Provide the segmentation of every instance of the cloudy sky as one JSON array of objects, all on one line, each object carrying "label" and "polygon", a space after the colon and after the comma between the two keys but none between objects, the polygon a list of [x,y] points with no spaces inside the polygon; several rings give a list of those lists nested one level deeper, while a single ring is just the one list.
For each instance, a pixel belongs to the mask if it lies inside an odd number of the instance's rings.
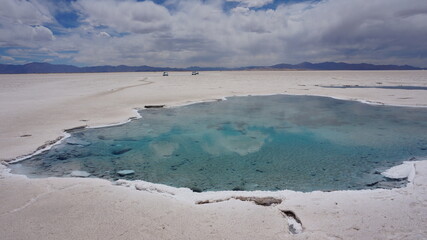
[{"label": "cloudy sky", "polygon": [[35,61],[59,64],[72,64],[80,66],[107,65],[141,65],[178,67],[199,66],[215,66],[230,67],[254,65],[270,65],[281,63],[340,61],[352,63],[365,62],[377,64],[408,64],[421,67],[427,67],[427,0],[233,0],[158,0],[148,1],[126,0],[0,0],[0,64],[21,64]]}]

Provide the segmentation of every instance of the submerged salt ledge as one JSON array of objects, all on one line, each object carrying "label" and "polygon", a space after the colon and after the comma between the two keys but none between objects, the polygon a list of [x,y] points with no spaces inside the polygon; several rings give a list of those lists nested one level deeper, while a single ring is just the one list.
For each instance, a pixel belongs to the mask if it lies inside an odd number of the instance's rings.
[{"label": "submerged salt ledge", "polygon": [[[141,180],[127,180],[121,179],[114,182],[114,184],[131,188],[136,190],[162,194],[172,196],[177,199],[194,203],[204,201],[221,202],[217,200],[223,199],[227,200],[235,198],[236,196],[253,197],[272,197],[285,200],[287,194],[294,193],[309,194],[312,192],[302,192],[284,189],[277,191],[264,191],[260,190],[252,191],[220,191],[194,192],[190,189],[181,187],[181,188],[174,187],[162,184],[153,183]],[[388,178],[407,178],[408,182],[407,187],[411,185],[415,177],[416,169],[415,164],[422,162],[427,162],[427,160],[421,160],[417,161],[405,162],[404,163],[393,167],[383,172]],[[346,192],[369,191],[382,191],[386,189],[366,189],[362,190],[344,190],[332,191],[335,192]],[[323,192],[321,191],[312,191],[315,192]]]},{"label": "submerged salt ledge", "polygon": [[75,170],[71,172],[70,176],[73,177],[89,177],[91,174],[85,171],[84,171]]},{"label": "submerged salt ledge", "polygon": [[[253,191],[212,191],[197,193],[188,188],[168,186],[168,185],[153,183],[141,180],[127,180],[121,179],[114,182],[115,185],[127,187],[131,189],[169,196],[181,201],[196,204],[199,202],[210,202],[214,203],[223,201],[227,201],[235,199],[238,200],[242,197],[275,198],[274,199],[286,200],[287,195],[298,193],[303,194],[309,194],[323,191],[303,192],[283,189],[278,191],[263,191],[259,190]],[[407,179],[408,183],[406,187],[411,186],[416,175],[416,164],[420,162],[427,162],[427,160],[420,160],[418,161],[406,161],[383,172],[381,174],[388,178],[397,179]],[[73,177],[89,177],[91,174],[84,171],[75,170],[69,175]],[[371,191],[382,191],[385,189],[367,189],[363,190],[344,190],[332,191],[335,192],[348,192]],[[300,233],[303,228],[292,219],[288,219],[290,226],[293,225],[298,226],[297,233]],[[3,176],[10,174],[10,169],[6,167],[2,167]],[[128,174],[133,170],[124,170]]]},{"label": "submerged salt ledge", "polygon": [[[285,200],[287,195],[296,193],[309,194],[313,192],[302,192],[284,189],[277,191],[264,191],[260,190],[252,191],[221,191],[193,192],[190,188],[168,186],[163,184],[153,183],[141,180],[127,180],[121,179],[113,182],[115,185],[127,187],[131,189],[169,196],[181,201],[188,202],[193,204],[206,201],[214,203],[217,202],[226,201],[234,199],[239,199],[239,197],[249,197],[268,198],[268,197]],[[407,179],[408,183],[406,187],[411,186],[416,175],[416,164],[420,162],[427,162],[427,160],[420,160],[418,161],[406,161],[383,172],[381,174],[388,178],[397,179]],[[73,177],[89,177],[91,174],[84,171],[76,170],[69,175]],[[347,192],[370,191],[382,191],[385,189],[367,189],[363,190],[344,190],[332,191],[335,192]],[[12,174],[9,168],[3,168],[3,172],[2,175]],[[127,174],[131,174],[132,170],[124,170]],[[312,191],[315,192],[323,192],[321,191]]]}]

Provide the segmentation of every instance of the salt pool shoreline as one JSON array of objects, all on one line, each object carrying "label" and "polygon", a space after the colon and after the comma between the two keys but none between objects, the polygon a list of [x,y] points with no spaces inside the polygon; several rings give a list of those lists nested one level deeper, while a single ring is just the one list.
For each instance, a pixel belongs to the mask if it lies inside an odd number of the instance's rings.
[{"label": "salt pool shoreline", "polygon": [[[131,191],[127,188],[114,186],[106,179],[60,178],[30,179],[23,176],[8,174],[5,166],[0,165],[0,234],[5,239],[45,239],[50,236],[55,239],[90,239],[115,237],[119,239],[140,238],[155,239],[251,239],[419,239],[426,238],[427,210],[427,161],[414,162],[416,171],[412,184],[400,189],[302,193],[285,191],[279,197],[283,202],[270,206],[260,206],[251,201],[243,201],[232,197],[238,195],[249,197],[257,193],[228,192],[228,200],[199,205],[193,201],[220,200],[210,194],[190,193],[204,198],[187,199],[154,190],[140,183],[140,191]],[[2,135],[0,140],[1,160],[11,159],[30,152],[47,141],[61,135],[62,130],[85,124],[94,126],[117,122],[134,117],[133,109],[149,104],[165,104],[169,106],[210,99],[218,99],[225,96],[287,93],[285,94],[330,96],[343,99],[379,102],[389,105],[427,106],[427,94],[420,90],[406,90],[362,89],[319,89],[315,84],[360,84],[371,85],[379,81],[393,85],[398,85],[405,81],[405,85],[426,85],[427,73],[420,71],[367,72],[363,71],[338,71],[334,72],[204,72],[195,78],[180,73],[164,78],[155,73],[93,74],[60,74],[15,76],[11,75],[0,76],[3,87],[0,92],[5,101],[0,102],[0,115]],[[282,211],[293,211],[302,222],[303,232],[296,235],[290,235],[287,218]],[[142,79],[141,74],[153,80],[153,84],[117,91],[110,90],[133,85]],[[67,105],[67,111],[62,110]]]},{"label": "salt pool shoreline", "polygon": [[[323,179],[326,179],[325,183],[321,184],[318,186],[314,183],[315,187],[310,186],[314,184],[308,184],[304,182],[304,179],[301,179],[302,183],[304,183],[304,187],[299,187],[299,188],[293,185],[286,184],[286,181],[292,181],[292,179],[280,181],[278,179],[277,184],[279,185],[268,185],[271,184],[275,184],[273,183],[269,183],[262,180],[259,178],[264,178],[262,177],[266,174],[259,173],[255,174],[254,176],[250,175],[252,173],[248,172],[242,175],[249,174],[246,178],[243,179],[248,180],[243,182],[246,182],[244,183],[240,183],[244,185],[240,185],[236,181],[234,186],[235,186],[239,185],[239,189],[242,191],[258,191],[256,190],[265,191],[278,191],[285,190],[298,191],[305,192],[320,191],[324,191],[331,192],[329,191],[351,190],[373,189],[380,188],[385,188],[385,189],[402,187],[406,185],[404,182],[400,182],[392,183],[396,181],[392,181],[389,179],[393,179],[393,177],[387,177],[390,175],[387,175],[381,174],[389,180],[382,179],[379,179],[377,173],[379,169],[385,169],[380,165],[376,164],[376,166],[371,166],[371,168],[369,168],[373,171],[369,174],[366,174],[372,176],[368,179],[364,180],[361,178],[353,179],[354,184],[350,181],[345,180],[352,177],[348,176],[343,177],[339,177],[341,172],[345,172],[343,171],[345,170],[337,172],[335,171],[336,176],[334,175],[330,175],[333,173],[329,173],[329,175],[334,176],[335,176],[334,179],[335,183],[334,183],[327,180],[328,176],[320,177],[319,181],[323,181]],[[263,109],[268,109],[268,106],[270,106],[274,105],[273,102],[276,103],[277,100],[281,103],[279,104],[284,104],[285,109],[286,108],[293,108],[290,106],[286,106],[286,102],[289,102],[293,104],[296,102],[302,101],[303,99],[307,99],[304,101],[309,101],[317,100],[315,101],[320,103],[314,105],[318,108],[318,104],[327,106],[329,104],[346,104],[345,106],[351,107],[352,106],[360,106],[356,108],[358,109],[359,111],[361,107],[364,107],[365,103],[355,105],[350,102],[355,102],[353,101],[348,101],[344,100],[339,102],[337,101],[333,101],[334,98],[327,97],[305,96],[301,96],[285,94],[276,94],[274,95],[264,95],[260,96],[244,97],[225,97],[222,99],[228,100],[229,98],[231,102],[227,105],[225,106],[231,107],[231,103],[236,101],[240,105],[246,106],[248,104],[245,102],[250,102],[249,105],[254,104],[256,104],[254,102],[262,101],[258,103],[263,103],[262,108]],[[84,129],[96,129],[112,127],[123,125],[133,120],[139,119],[141,118],[141,114],[144,114],[144,109],[137,109],[139,110],[134,109],[134,111],[140,116],[133,118],[131,118],[126,121],[121,123],[117,123],[109,125],[99,126],[84,126],[66,130],[64,133],[64,137],[52,145],[48,145],[43,149],[39,150],[35,153],[9,162],[9,163],[14,164],[15,164],[32,157],[33,156],[40,154],[45,151],[47,151],[52,147],[56,145],[60,144],[64,141],[68,142],[67,138],[71,136],[70,134],[76,131],[85,133]],[[231,191],[231,187],[229,190],[228,188],[230,187],[223,184],[221,185],[216,185],[217,183],[213,185],[208,184],[207,188],[202,186],[207,184],[202,183],[204,181],[202,180],[198,181],[194,178],[195,183],[191,183],[185,181],[181,184],[171,184],[171,186],[179,187],[179,186],[183,187],[187,187],[191,189],[197,189],[193,191],[227,191],[227,190]],[[143,173],[145,174],[140,173],[135,177],[127,178],[129,180],[133,179],[136,180],[141,180],[151,182],[150,178],[144,178],[144,176],[142,175],[149,174],[150,170],[148,170],[148,173],[145,171],[135,166],[131,167],[122,166],[122,167],[118,169],[129,169],[136,170],[136,172],[140,172],[142,171],[146,173]],[[85,173],[87,176],[92,175],[92,177],[97,177],[113,181],[117,180],[117,176],[109,174],[107,176],[101,171],[101,175],[96,172],[89,171],[93,174]],[[29,169],[25,169],[28,167],[23,168],[19,167],[20,164],[15,165],[11,165],[15,174],[27,174],[31,172],[31,166]],[[39,171],[38,171],[31,174],[30,178],[34,178],[45,177],[55,176],[60,177],[58,174],[50,172],[45,174]],[[398,158],[401,160],[394,159],[393,161],[393,165],[389,164],[387,164],[387,168],[391,168],[397,164],[398,165],[403,162],[408,160],[411,156],[406,157],[405,159],[402,155],[402,158]],[[71,174],[69,174],[71,170],[76,171],[81,171],[85,170],[84,168],[80,168],[76,166],[78,168],[72,168],[68,171],[64,169],[62,174],[60,174],[62,178],[63,177],[69,177],[70,175]],[[240,121],[244,121],[249,124],[249,127],[253,125],[250,124],[263,124],[263,123],[251,123],[250,119],[246,119],[243,117]],[[252,182],[254,184],[261,184],[261,186],[259,187],[249,186],[243,186],[246,185],[247,181]],[[86,142],[91,143],[96,143],[92,141],[98,140],[96,139],[91,138],[86,140],[82,139],[82,142]],[[261,164],[261,166],[257,166],[257,167],[261,167],[264,171],[269,171],[268,166],[265,166]],[[156,181],[155,179],[153,183],[157,183],[169,184],[162,181],[160,177],[158,181],[159,182],[154,182]],[[394,126],[394,124],[391,128],[395,130],[393,131],[398,131],[399,127],[400,126]],[[183,153],[184,160],[186,157],[191,159],[191,156],[189,156],[184,153]],[[227,179],[222,178],[223,180],[221,181],[228,181],[228,180],[232,181],[230,177],[226,178]],[[55,161],[50,160],[46,163],[50,164],[54,164]],[[178,107],[174,106],[170,106],[169,109],[172,108],[177,108],[178,111],[181,106]],[[378,156],[375,161],[379,161],[381,162],[385,160],[383,159],[378,159]],[[264,120],[264,124],[269,124],[268,122],[271,122],[271,120],[266,121]],[[332,115],[334,116],[339,113],[333,111]],[[304,105],[300,107],[306,107],[310,108],[309,106],[311,105]],[[382,112],[382,108],[378,108],[377,111]],[[342,108],[340,112],[344,115],[346,111],[342,111]],[[417,134],[417,130],[411,134],[409,135]],[[35,168],[41,164],[37,164],[39,165],[31,165]],[[407,179],[407,175],[406,177],[401,177],[400,179]],[[103,133],[101,132],[97,134],[108,134],[105,132]],[[395,138],[391,134],[390,139]],[[28,165],[28,161],[22,165]],[[401,108],[395,108],[394,111],[398,110]],[[111,172],[110,169],[105,169],[103,170],[108,170],[108,172]],[[223,107],[216,107],[217,109],[221,109]],[[136,147],[132,145],[133,146],[127,146],[129,147],[134,148]],[[422,159],[425,157],[418,157],[418,159]],[[356,167],[356,163],[353,163],[353,166]],[[343,117],[343,119],[347,119],[347,121],[350,119]],[[135,129],[135,131],[141,127],[139,123],[139,128]],[[381,127],[389,126],[387,124],[385,126],[381,125]],[[203,129],[199,129],[199,131],[203,132]],[[387,134],[383,133],[381,135],[385,134],[385,136],[389,136]],[[78,142],[76,143],[72,143],[72,145],[78,144]],[[368,153],[364,153],[360,152],[359,154],[366,154]],[[375,154],[371,152],[367,155]],[[374,175],[373,170],[377,170]],[[156,110],[160,112],[161,114],[162,110]],[[229,119],[229,121],[234,121],[233,119]],[[336,168],[340,165],[339,164],[334,167]],[[414,152],[411,153],[416,155],[418,155]],[[386,119],[383,119],[386,121],[383,123],[387,123]],[[312,158],[316,158],[316,156],[312,156]],[[45,169],[45,171],[49,171],[49,169]],[[276,187],[280,185],[282,185],[282,187]],[[128,144],[126,143],[118,143],[121,144]],[[79,151],[79,148],[74,150]],[[97,152],[101,149],[96,149]],[[158,172],[157,171],[153,169],[152,171]],[[215,106],[212,104],[210,104],[210,106]],[[267,110],[266,114],[268,115],[268,110]],[[369,119],[367,119],[367,121],[372,121]],[[151,159],[155,162],[157,160]],[[327,164],[324,166],[328,168]],[[285,177],[281,178],[287,179],[289,179]],[[189,186],[191,185],[195,185],[193,187]],[[409,115],[412,112],[408,112]],[[405,119],[409,119],[407,116]],[[120,138],[120,135],[116,137]],[[221,141],[219,138],[217,141]],[[343,141],[348,141],[344,139],[343,139]],[[223,149],[224,152],[227,149]],[[391,154],[391,160],[393,154]],[[287,172],[282,173],[285,174],[289,172]],[[177,178],[178,178],[180,174],[178,174]],[[198,105],[201,106],[206,106],[204,105]],[[150,115],[149,111],[147,114]],[[410,124],[408,123],[405,121],[406,124]],[[343,182],[339,184],[338,183],[338,182]],[[192,105],[196,104],[198,103],[194,103]],[[274,124],[270,126],[275,126]],[[367,162],[371,161],[373,160],[367,160],[369,161]],[[167,170],[169,168],[166,168],[166,172]],[[73,177],[73,172],[71,175]],[[297,177],[299,176],[293,176],[295,177],[293,178]],[[192,109],[190,108],[185,108],[188,109]],[[235,110],[238,112],[238,109]],[[239,174],[239,171],[236,173]],[[156,174],[157,178],[159,177]],[[80,177],[78,176],[74,176],[75,177]],[[280,101],[284,101],[283,103]],[[294,110],[290,110],[291,112]],[[294,117],[290,117],[291,119]],[[291,132],[294,130],[290,130]],[[417,137],[421,137],[423,136],[419,136]],[[90,146],[86,148],[90,148]],[[102,158],[101,156],[98,158]],[[357,156],[353,156],[353,158],[355,157]],[[237,167],[239,166],[235,166],[233,167]],[[112,171],[113,173],[116,171]],[[271,176],[269,175],[267,172],[267,175]],[[276,186],[275,188],[272,186]],[[420,139],[416,140],[419,141]],[[421,152],[418,153],[422,153],[422,150]],[[361,174],[362,172],[358,173]],[[322,175],[321,173],[319,176]],[[155,139],[152,140],[155,141]],[[412,150],[415,151],[415,149]],[[55,156],[52,157],[55,158]],[[268,159],[265,160],[268,161]],[[271,175],[273,177],[275,176]],[[201,184],[196,183],[197,182]],[[216,102],[215,105],[217,104]],[[195,107],[197,106],[192,106]],[[396,153],[399,154],[401,153]],[[426,155],[421,155],[424,156]],[[132,168],[135,167],[137,168]]]},{"label": "salt pool shoreline", "polygon": [[[137,119],[143,118],[139,112],[145,108],[135,108],[131,110],[135,113],[134,116],[130,117],[126,120],[113,123],[91,126],[88,125],[78,126],[69,129],[65,129],[62,133],[62,135],[58,137],[54,140],[48,141],[44,144],[39,146],[36,150],[31,153],[23,155],[9,159],[3,159],[0,163],[8,164],[12,164],[17,163],[39,154],[50,149],[54,146],[62,142],[71,136],[68,132],[78,128],[90,129],[105,128],[123,125]],[[225,96],[221,98],[215,99],[206,99],[198,101],[194,101],[172,105],[166,105],[161,108],[174,108],[192,105],[193,104],[210,102],[221,101],[226,101],[227,98],[234,97],[261,96],[288,95],[293,95],[291,94],[277,94],[272,93],[272,94],[246,95]],[[387,104],[380,102],[373,102],[368,100],[349,98],[340,98],[332,96],[318,96],[319,97],[323,97],[335,99],[339,100],[360,102],[360,103],[377,106],[393,106],[398,107],[421,108],[427,108],[427,105],[407,105],[391,104]],[[302,95],[305,96],[316,96],[318,95]],[[297,96],[302,96],[300,95],[294,95]]]}]

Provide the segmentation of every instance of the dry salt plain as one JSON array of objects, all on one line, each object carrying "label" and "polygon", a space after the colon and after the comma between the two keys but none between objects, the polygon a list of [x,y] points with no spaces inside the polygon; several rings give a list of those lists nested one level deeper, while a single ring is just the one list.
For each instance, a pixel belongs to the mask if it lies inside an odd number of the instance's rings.
[{"label": "dry salt plain", "polygon": [[[406,164],[400,172],[409,176],[410,183],[405,188],[351,191],[317,192],[306,193],[289,191],[263,192],[241,192],[235,191],[194,193],[188,189],[180,189],[138,181],[133,182],[123,181],[113,182],[92,178],[44,178],[30,179],[25,176],[10,173],[6,162],[32,153],[41,146],[48,145],[63,135],[63,130],[83,126],[99,126],[123,122],[137,116],[136,109],[153,104],[164,104],[169,107],[203,101],[209,101],[229,96],[284,94],[326,96],[342,99],[356,100],[374,104],[427,107],[427,93],[426,89],[411,90],[395,88],[370,88],[374,86],[408,86],[427,87],[427,71],[319,71],[247,72],[202,72],[197,77],[184,72],[171,72],[168,77],[162,77],[160,73],[50,74],[24,75],[0,75],[0,159],[4,164],[0,165],[0,239],[427,239],[427,161],[413,161]],[[325,88],[321,86],[369,86],[369,88]]]}]

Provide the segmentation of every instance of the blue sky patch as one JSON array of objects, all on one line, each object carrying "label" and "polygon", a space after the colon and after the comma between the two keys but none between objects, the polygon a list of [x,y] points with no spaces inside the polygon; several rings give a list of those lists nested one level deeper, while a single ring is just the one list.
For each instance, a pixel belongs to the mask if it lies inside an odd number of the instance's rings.
[{"label": "blue sky patch", "polygon": [[66,28],[75,28],[79,26],[80,26],[79,17],[79,15],[75,12],[58,12],[55,16],[55,18],[60,25]]}]

